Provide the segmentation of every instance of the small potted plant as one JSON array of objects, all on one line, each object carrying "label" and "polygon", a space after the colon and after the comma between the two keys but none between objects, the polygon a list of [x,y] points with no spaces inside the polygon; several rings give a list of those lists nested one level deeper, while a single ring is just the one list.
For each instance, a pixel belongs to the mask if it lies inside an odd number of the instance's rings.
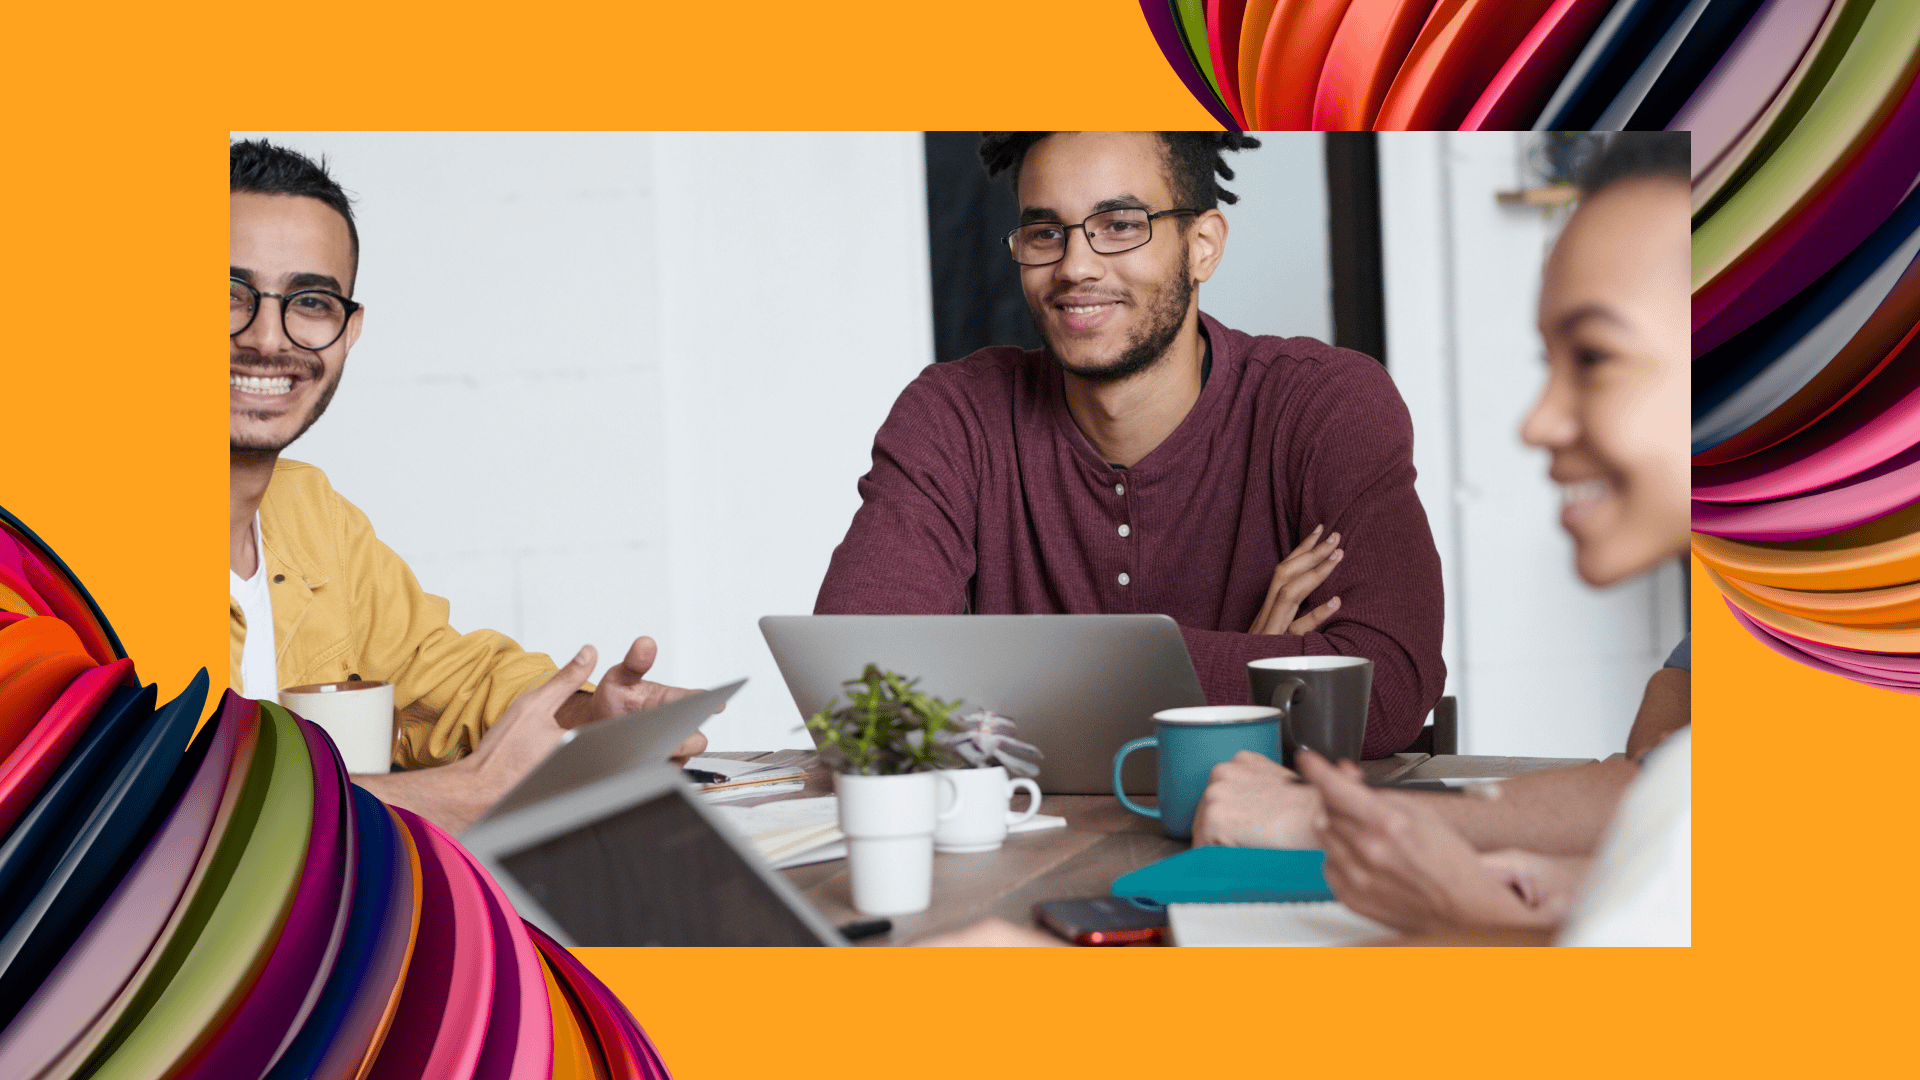
[{"label": "small potted plant", "polygon": [[[951,772],[963,805],[957,816],[940,821],[935,832],[935,850],[952,853],[972,853],[996,850],[1002,845],[1010,828],[1037,815],[1042,799],[1036,781],[1041,753],[1036,747],[1015,737],[1016,725],[1012,719],[982,708],[951,721],[936,737],[968,766]],[[1017,816],[1009,811],[1013,791],[1025,787],[1030,797],[1029,807]]]},{"label": "small potted plant", "polygon": [[[951,726],[950,711],[960,703],[941,701],[913,688],[917,682],[868,664],[860,678],[846,681],[848,704],[835,710],[831,701],[807,721],[807,726],[820,733],[821,758],[835,771],[841,829],[847,837],[854,906],[864,913],[892,916],[924,910],[930,901],[933,834],[939,820],[957,815],[963,806],[957,787],[948,780],[946,801],[940,795],[941,770],[966,763],[941,737]],[[939,801],[951,802],[942,812]]]},{"label": "small potted plant", "polygon": [[983,708],[979,708],[950,722],[937,738],[966,762],[968,767],[979,769],[1002,767],[1008,772],[1027,777],[1036,777],[1040,769],[1037,760],[1044,755],[1034,746],[1015,737],[1017,723],[1012,719]]}]

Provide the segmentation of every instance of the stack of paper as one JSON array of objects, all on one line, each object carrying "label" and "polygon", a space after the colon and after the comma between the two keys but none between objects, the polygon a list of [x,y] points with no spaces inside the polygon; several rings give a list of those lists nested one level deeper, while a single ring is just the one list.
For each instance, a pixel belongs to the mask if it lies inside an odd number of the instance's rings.
[{"label": "stack of paper", "polygon": [[807,771],[803,766],[789,763],[773,764],[714,757],[695,757],[688,760],[686,768],[722,775],[726,780],[699,785],[700,789],[710,803],[734,799],[761,796],[803,790]]},{"label": "stack of paper", "polygon": [[1177,903],[1168,905],[1169,929],[1173,944],[1180,946],[1347,946],[1391,936],[1396,932],[1335,901],[1300,903]]},{"label": "stack of paper", "polygon": [[[844,856],[844,838],[838,827],[837,798],[831,795],[813,798],[789,799],[748,807],[723,806],[717,809],[739,832],[745,835],[761,855],[779,869]],[[838,855],[817,855],[818,850],[829,845],[840,850]]]}]

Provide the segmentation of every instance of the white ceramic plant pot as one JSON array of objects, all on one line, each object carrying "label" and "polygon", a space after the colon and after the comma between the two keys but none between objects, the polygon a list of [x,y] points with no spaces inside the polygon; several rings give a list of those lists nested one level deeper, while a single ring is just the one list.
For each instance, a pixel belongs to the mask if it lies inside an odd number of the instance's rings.
[{"label": "white ceramic plant pot", "polygon": [[952,781],[942,782],[943,772],[925,772],[891,776],[835,775],[841,830],[846,835],[854,907],[869,915],[901,915],[925,910],[930,904],[933,836],[940,818],[956,816],[964,806]]},{"label": "white ceramic plant pot", "polygon": [[[1011,779],[1005,767],[996,765],[988,768],[954,769],[939,774],[953,780],[961,797],[962,806],[957,814],[938,822],[935,833],[935,850],[947,853],[974,853],[992,851],[1001,847],[1011,826],[1032,818],[1040,809],[1041,795],[1036,782],[1027,778]],[[1012,793],[1023,786],[1030,796],[1029,806],[1017,815],[1009,810]]]}]

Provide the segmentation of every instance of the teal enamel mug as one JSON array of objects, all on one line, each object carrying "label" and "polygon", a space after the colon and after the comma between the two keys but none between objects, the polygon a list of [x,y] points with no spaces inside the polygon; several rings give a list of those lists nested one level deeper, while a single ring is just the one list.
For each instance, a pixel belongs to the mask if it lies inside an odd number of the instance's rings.
[{"label": "teal enamel mug", "polygon": [[[1200,706],[1165,710],[1154,714],[1155,735],[1134,740],[1121,747],[1114,760],[1113,786],[1122,806],[1135,813],[1160,819],[1168,836],[1183,839],[1191,837],[1193,817],[1214,766],[1228,760],[1244,749],[1260,753],[1278,762],[1282,755],[1281,710],[1264,706]],[[1142,807],[1127,798],[1121,780],[1122,765],[1129,754],[1151,746],[1157,751],[1159,807]]]}]

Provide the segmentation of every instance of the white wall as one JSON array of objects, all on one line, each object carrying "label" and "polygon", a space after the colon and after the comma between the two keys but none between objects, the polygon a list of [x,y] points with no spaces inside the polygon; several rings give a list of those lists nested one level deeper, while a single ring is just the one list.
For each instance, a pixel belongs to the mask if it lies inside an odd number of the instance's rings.
[{"label": "white wall", "polygon": [[1308,336],[1331,341],[1332,329],[1323,134],[1309,132],[1260,132],[1261,148],[1226,155],[1236,179],[1222,183],[1239,197],[1237,204],[1220,206],[1230,222],[1226,253],[1214,277],[1199,289],[1202,309],[1230,327],[1250,333],[1283,336]]},{"label": "white wall", "polygon": [[1460,698],[1463,753],[1603,757],[1622,748],[1646,681],[1682,634],[1684,600],[1677,564],[1607,590],[1588,589],[1572,572],[1572,543],[1558,525],[1558,492],[1546,478],[1547,458],[1517,441],[1522,418],[1545,380],[1542,349],[1534,323],[1541,265],[1565,212],[1495,202],[1494,192],[1530,186],[1522,164],[1523,135],[1508,133],[1396,133],[1381,136],[1382,210],[1389,348],[1393,375],[1414,417],[1418,484],[1442,556],[1447,597],[1445,656],[1451,672],[1447,692]]},{"label": "white wall", "polygon": [[[855,481],[870,468],[872,439],[899,392],[933,357],[923,146],[919,133],[796,133],[746,136],[725,133],[656,135],[661,250],[671,268],[660,289],[668,432],[676,451],[669,464],[668,516],[674,525],[669,619],[691,685],[713,685],[744,672],[754,680],[707,730],[718,750],[812,745],[756,624],[763,614],[810,614],[829,559],[859,504]],[[739,216],[711,235],[713,212]]]},{"label": "white wall", "polygon": [[494,134],[274,133],[276,141],[327,157],[357,203],[364,258],[356,297],[368,305],[366,328],[329,413],[288,455],[322,466],[433,591],[450,598],[457,628],[491,627],[561,658],[590,641],[608,664],[641,632],[662,642],[657,677],[679,685],[710,686],[747,674],[752,681],[707,729],[717,750],[810,745],[754,620],[766,613],[808,613],[828,558],[858,503],[854,480],[867,469],[872,436],[901,387],[932,358],[922,150],[918,134]]}]

